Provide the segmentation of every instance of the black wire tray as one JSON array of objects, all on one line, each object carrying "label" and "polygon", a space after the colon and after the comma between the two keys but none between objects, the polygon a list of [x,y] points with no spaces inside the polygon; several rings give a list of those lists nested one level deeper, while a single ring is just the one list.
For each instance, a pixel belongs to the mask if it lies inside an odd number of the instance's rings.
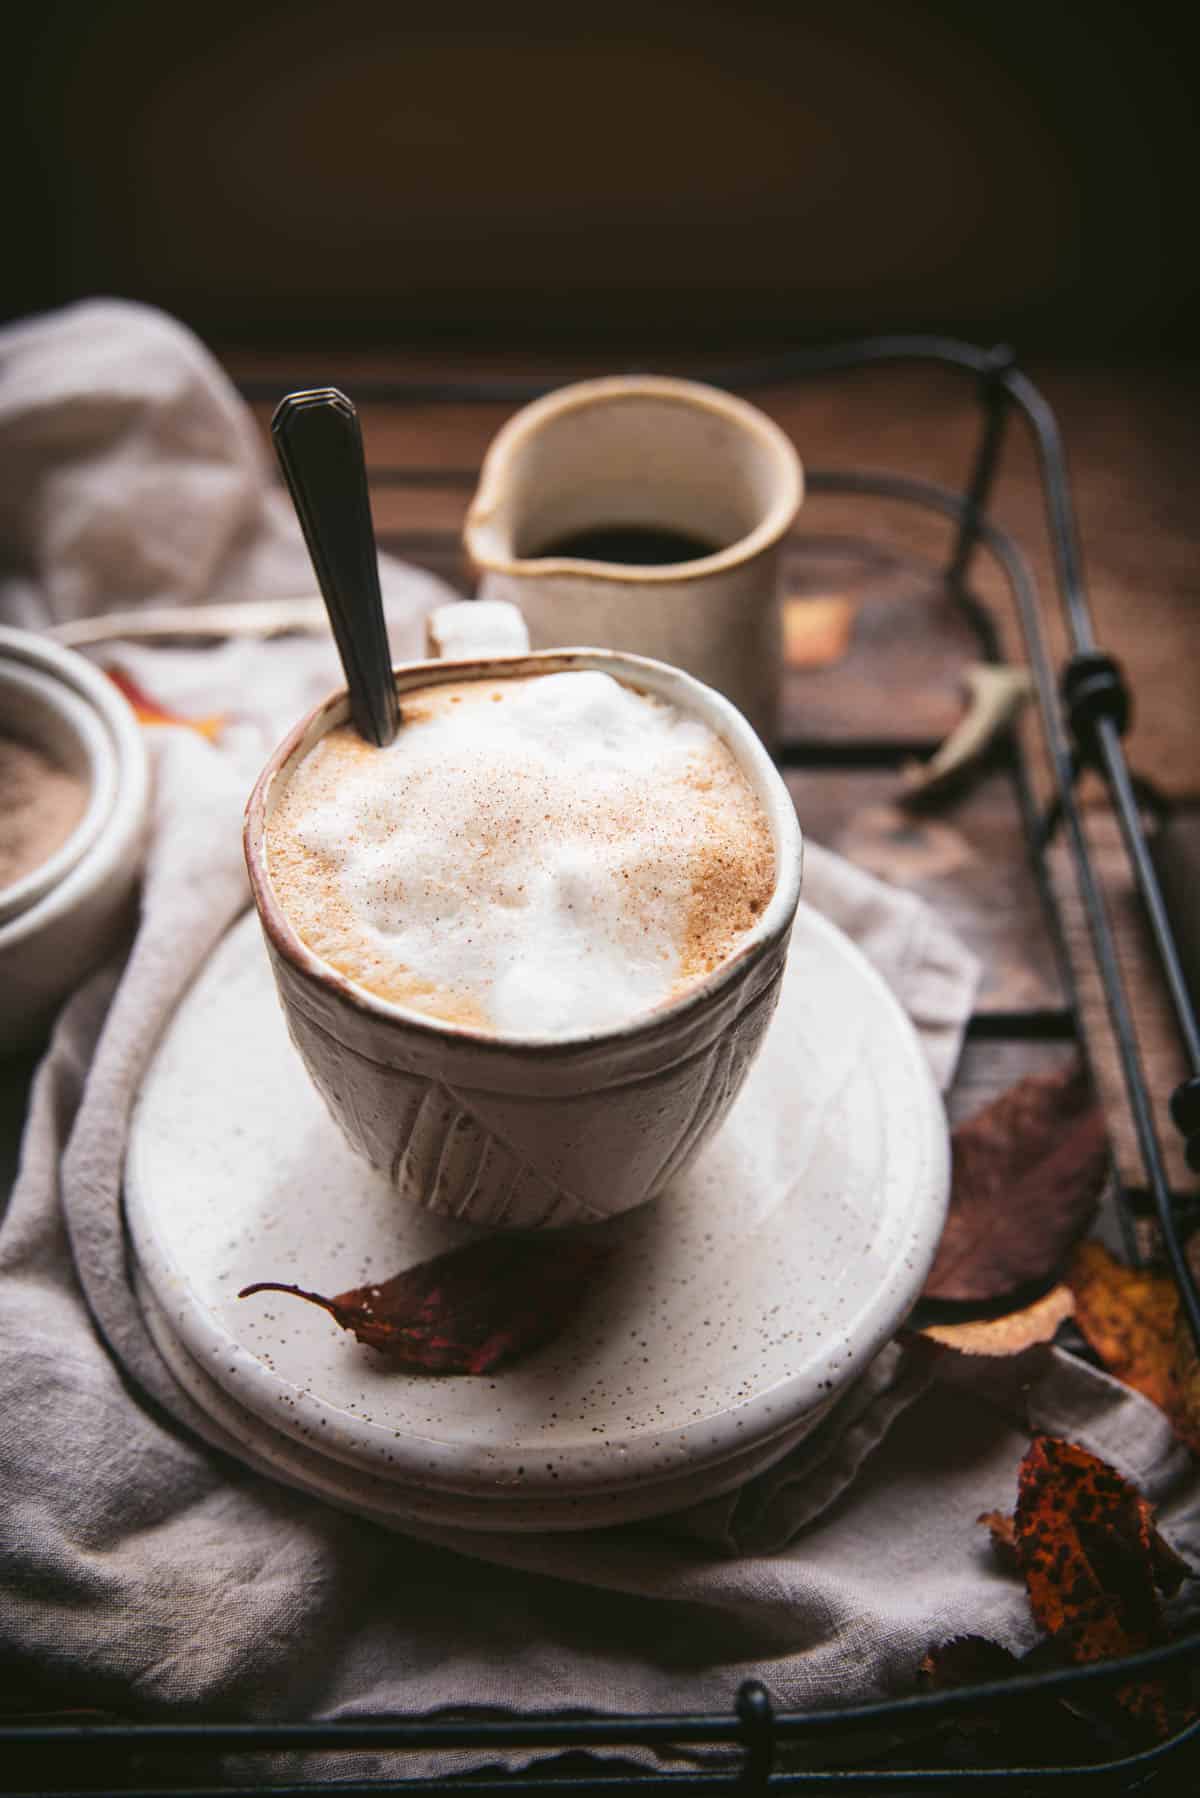
[{"label": "black wire tray", "polygon": [[[0,1725],[0,1786],[31,1793],[109,1790],[201,1794],[402,1793],[641,1793],[797,1791],[914,1792],[983,1787],[1005,1791],[1176,1792],[1200,1788],[1200,1720],[1156,1746],[1085,1765],[847,1767],[844,1756],[872,1732],[917,1730],[942,1719],[990,1714],[1001,1722],[1034,1696],[1067,1696],[1109,1688],[1200,1661],[1200,1630],[1160,1647],[1114,1660],[850,1707],[803,1712],[777,1709],[761,1681],[745,1680],[727,1713],[570,1717],[533,1713],[506,1719],[396,1718],[280,1724],[202,1722],[134,1724],[59,1720]],[[1075,791],[1081,768],[1093,768],[1106,783],[1190,1072],[1169,1098],[1172,1120],[1185,1141],[1188,1166],[1200,1173],[1200,1031],[1146,839],[1121,738],[1131,706],[1121,668],[1096,643],[1084,582],[1063,446],[1053,411],[1006,347],[987,349],[935,336],[889,336],[802,351],[703,373],[708,382],[741,390],[900,361],[955,368],[974,380],[982,419],[976,453],[962,494],[911,477],[809,471],[809,491],[897,500],[935,510],[956,527],[946,584],[970,613],[988,654],[996,655],[995,627],[966,589],[967,572],[977,549],[989,551],[1005,575],[1020,619],[1056,790],[1052,819],[1065,830],[1165,1260],[1200,1354],[1200,1295],[1187,1263],[1180,1224],[1184,1202],[1171,1193],[1106,899],[1094,868]],[[1070,656],[1056,681],[1033,572],[1016,543],[987,520],[987,504],[1012,412],[1022,415],[1037,445],[1060,602],[1069,632]],[[432,1749],[479,1758],[480,1773],[434,1778],[273,1782],[264,1775],[222,1780],[221,1758],[304,1752],[426,1753]],[[389,383],[378,392],[413,404],[524,403],[550,390],[548,381],[501,379]],[[720,1768],[664,1772],[593,1756],[597,1750],[726,1751]],[[549,1750],[558,1758],[515,1773],[497,1773],[499,1756]],[[840,1748],[834,1763],[820,1768],[795,1766],[795,1752],[818,1742]],[[277,387],[253,383],[242,387],[248,397],[276,397]],[[1049,834],[1047,819],[1031,847],[1039,857]],[[187,1780],[189,1769],[204,1769],[208,1781]],[[372,384],[358,384],[359,397],[371,398]]]}]

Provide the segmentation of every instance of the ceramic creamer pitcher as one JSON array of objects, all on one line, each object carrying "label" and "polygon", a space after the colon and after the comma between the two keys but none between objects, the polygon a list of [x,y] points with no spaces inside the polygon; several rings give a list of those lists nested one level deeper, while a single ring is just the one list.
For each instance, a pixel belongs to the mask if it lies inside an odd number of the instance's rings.
[{"label": "ceramic creamer pitcher", "polygon": [[523,409],[504,426],[488,450],[464,532],[466,550],[479,576],[479,597],[513,602],[524,614],[535,650],[584,644],[635,653],[673,664],[727,695],[768,743],[776,730],[781,651],[778,591],[778,551],[804,496],[801,466],[789,438],[758,409],[716,388],[674,378],[638,376],[598,379],[564,387]]}]

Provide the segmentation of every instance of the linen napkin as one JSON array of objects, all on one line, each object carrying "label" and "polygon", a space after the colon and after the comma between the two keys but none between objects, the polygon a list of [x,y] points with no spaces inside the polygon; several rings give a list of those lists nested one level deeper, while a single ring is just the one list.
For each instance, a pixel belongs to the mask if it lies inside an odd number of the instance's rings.
[{"label": "linen napkin", "polygon": [[[1027,1356],[1007,1386],[938,1377],[925,1358],[891,1347],[810,1440],[739,1492],[666,1519],[579,1534],[495,1535],[426,1528],[396,1535],[285,1487],[187,1398],[155,1351],[130,1286],[119,1198],[127,1118],[160,1031],[207,954],[246,903],[238,830],[247,785],[275,735],[336,676],[326,644],[290,643],[201,652],[121,651],[162,700],[232,709],[240,720],[220,753],[183,730],[154,731],[155,805],[139,924],[127,954],[96,974],[64,1008],[35,1081],[17,1181],[0,1233],[0,1636],[11,1700],[262,1718],[481,1710],[670,1711],[729,1708],[740,1679],[757,1673],[784,1706],[846,1702],[908,1689],[929,1642],[976,1630],[1020,1651],[1033,1639],[1023,1588],[996,1568],[974,1520],[982,1510],[1009,1506],[1029,1429],[1052,1428],[1103,1454],[1159,1504],[1166,1532],[1184,1555],[1200,1556],[1196,1472],[1153,1405],[1057,1352]],[[195,340],[162,316],[109,301],[0,333],[0,427],[15,482],[1,506],[4,617],[33,624],[131,603],[305,590],[309,585],[297,533],[275,500],[245,409]],[[815,848],[806,863],[806,896],[859,942],[909,1008],[942,1085],[950,1079],[975,981],[975,963],[925,907]],[[414,652],[422,612],[449,596],[442,585],[393,563],[383,571],[397,654]],[[330,1777],[398,1771],[394,1757],[322,1760]],[[450,1756],[405,1757],[406,1774],[446,1770]]]}]

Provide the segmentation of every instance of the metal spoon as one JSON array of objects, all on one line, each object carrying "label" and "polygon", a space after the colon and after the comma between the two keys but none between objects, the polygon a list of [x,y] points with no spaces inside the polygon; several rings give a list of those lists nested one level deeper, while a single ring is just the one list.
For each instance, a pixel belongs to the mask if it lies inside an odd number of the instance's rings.
[{"label": "metal spoon", "polygon": [[275,449],[301,525],[333,631],[348,686],[352,721],[362,738],[382,748],[394,739],[400,720],[386,632],[360,427],[354,406],[342,392],[331,388],[290,393],[278,405],[270,425]]}]

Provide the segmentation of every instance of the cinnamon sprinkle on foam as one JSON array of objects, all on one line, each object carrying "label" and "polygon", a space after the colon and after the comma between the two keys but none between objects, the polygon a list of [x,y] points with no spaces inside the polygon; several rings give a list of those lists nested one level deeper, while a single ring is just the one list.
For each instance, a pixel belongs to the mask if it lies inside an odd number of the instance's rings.
[{"label": "cinnamon sprinkle on foam", "polygon": [[277,896],[301,937],[320,958],[378,996],[445,1020],[519,1036],[568,1035],[611,1027],[673,999],[731,954],[771,898],[775,860],[766,817],[731,753],[702,722],[598,672],[575,672],[429,686],[404,695],[402,729],[387,750],[370,748],[347,726],[327,733],[293,774],[267,826],[267,862]]}]

